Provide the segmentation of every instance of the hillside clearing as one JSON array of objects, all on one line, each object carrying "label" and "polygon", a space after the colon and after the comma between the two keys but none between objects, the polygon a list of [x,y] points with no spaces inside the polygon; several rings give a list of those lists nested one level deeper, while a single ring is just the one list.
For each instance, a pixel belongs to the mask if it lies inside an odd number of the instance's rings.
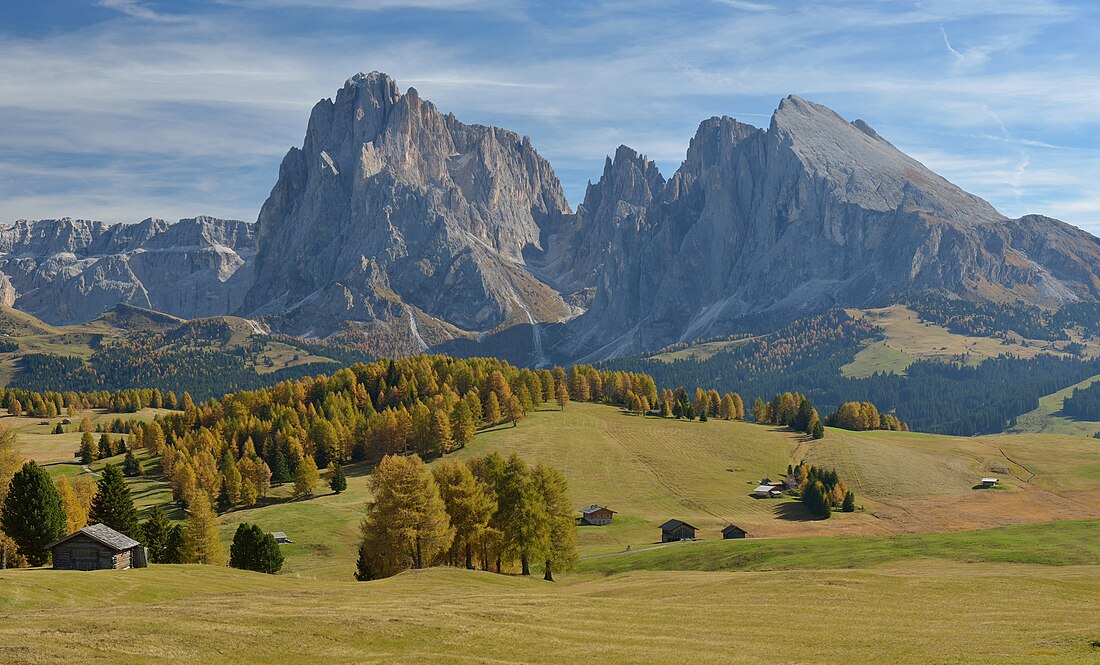
[{"label": "hillside clearing", "polygon": [[1077,565],[1100,565],[1100,521],[1090,520],[1008,526],[976,531],[872,537],[827,537],[726,540],[681,543],[612,557],[586,559],[580,565],[580,571],[612,574],[636,570],[689,570],[710,571],[793,570],[871,568],[902,562],[933,560],[967,563],[1021,563],[1056,566]]},{"label": "hillside clearing", "polygon": [[[852,362],[840,368],[843,375],[852,378],[868,377],[876,372],[901,373],[916,359],[953,360],[958,356],[964,356],[968,363],[975,365],[987,359],[1010,353],[1018,358],[1031,358],[1041,353],[1065,354],[1056,350],[1052,343],[1042,340],[1025,340],[1014,335],[1008,340],[958,334],[934,323],[923,321],[917,313],[902,304],[884,308],[862,310],[854,309],[846,310],[850,316],[866,319],[883,329],[885,340],[865,345],[856,355]],[[1086,353],[1095,354],[1096,348],[1085,340],[1078,340],[1086,346]]]},{"label": "hillside clearing", "polygon": [[1081,382],[1040,398],[1038,407],[1034,410],[1017,417],[1015,426],[1009,429],[1010,433],[1036,433],[1083,436],[1091,437],[1100,431],[1100,421],[1087,421],[1075,419],[1062,414],[1063,399],[1071,396],[1075,388],[1086,388],[1100,379],[1100,375],[1096,375]]}]

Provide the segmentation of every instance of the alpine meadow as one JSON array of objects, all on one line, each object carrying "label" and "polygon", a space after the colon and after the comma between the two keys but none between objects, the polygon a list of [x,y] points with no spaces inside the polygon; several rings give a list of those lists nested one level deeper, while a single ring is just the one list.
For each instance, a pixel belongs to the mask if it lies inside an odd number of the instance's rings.
[{"label": "alpine meadow", "polygon": [[0,663],[887,663],[1093,664],[1100,661],[1100,237],[1097,7],[1077,0],[1000,3],[742,0],[545,5],[467,0],[63,1],[15,8],[0,28],[0,617]]}]

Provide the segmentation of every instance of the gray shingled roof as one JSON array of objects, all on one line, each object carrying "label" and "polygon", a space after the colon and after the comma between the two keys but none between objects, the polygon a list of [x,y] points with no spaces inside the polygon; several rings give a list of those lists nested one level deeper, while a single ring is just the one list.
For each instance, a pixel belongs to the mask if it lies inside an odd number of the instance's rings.
[{"label": "gray shingled roof", "polygon": [[613,511],[602,506],[596,505],[595,504],[580,510],[581,514],[590,514],[597,511],[602,510],[609,510],[609,512],[615,513],[617,511]]},{"label": "gray shingled roof", "polygon": [[138,542],[121,533],[103,524],[92,524],[51,544],[47,547],[51,548],[70,539],[79,535],[85,535],[117,551],[123,551],[139,546]]},{"label": "gray shingled roof", "polygon": [[677,519],[671,519],[663,524],[658,528],[665,531],[674,529],[682,525],[690,528],[697,531],[697,528],[687,523]]}]

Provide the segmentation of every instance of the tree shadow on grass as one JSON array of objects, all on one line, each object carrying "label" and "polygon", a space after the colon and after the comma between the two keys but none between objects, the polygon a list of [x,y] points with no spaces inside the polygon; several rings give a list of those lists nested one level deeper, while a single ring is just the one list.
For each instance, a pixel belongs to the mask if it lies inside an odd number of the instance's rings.
[{"label": "tree shadow on grass", "polygon": [[777,518],[789,521],[805,522],[812,521],[818,521],[818,518],[813,515],[801,501],[788,501],[775,506],[774,513]]}]

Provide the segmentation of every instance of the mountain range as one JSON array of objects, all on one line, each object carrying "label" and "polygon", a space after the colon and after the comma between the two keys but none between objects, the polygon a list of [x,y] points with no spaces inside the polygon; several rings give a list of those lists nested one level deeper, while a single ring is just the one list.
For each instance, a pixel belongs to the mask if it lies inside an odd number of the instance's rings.
[{"label": "mountain range", "polygon": [[1019,301],[1045,307],[1100,299],[1100,240],[1074,226],[1037,214],[1011,220],[903,153],[861,120],[847,121],[826,107],[792,96],[782,99],[766,129],[719,116],[702,121],[678,170],[667,178],[643,154],[621,145],[573,212],[550,165],[526,138],[504,129],[463,123],[376,71],[351,77],[332,99],[315,104],[302,147],[290,148],[255,224],[201,217],[172,223],[154,219],[131,225],[70,220],[20,221],[0,231],[0,300],[55,324],[83,322],[122,302],[186,318],[230,314],[261,320],[275,331],[308,338],[386,340],[386,348],[503,355],[527,365],[610,358],[744,329],[747,321],[783,321],[835,307],[883,307],[914,291],[936,291],[975,301]]}]

